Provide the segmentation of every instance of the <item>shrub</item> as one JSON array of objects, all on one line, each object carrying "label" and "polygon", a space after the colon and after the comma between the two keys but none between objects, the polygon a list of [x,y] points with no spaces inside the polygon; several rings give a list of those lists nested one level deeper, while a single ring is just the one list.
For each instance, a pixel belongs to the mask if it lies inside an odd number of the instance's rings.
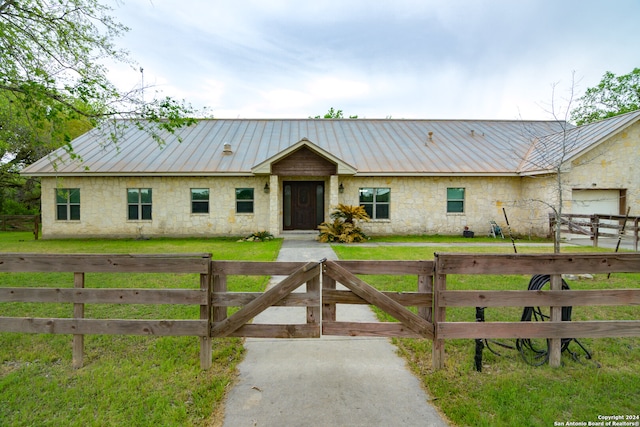
[{"label": "shrub", "polygon": [[319,225],[319,236],[318,240],[321,242],[330,242],[349,243],[366,241],[370,238],[356,225],[356,220],[369,221],[369,217],[363,206],[354,206],[339,204],[331,215],[333,222],[324,222]]},{"label": "shrub", "polygon": [[267,231],[257,231],[248,236],[241,240],[244,241],[262,241],[271,240],[275,237],[272,234]]}]

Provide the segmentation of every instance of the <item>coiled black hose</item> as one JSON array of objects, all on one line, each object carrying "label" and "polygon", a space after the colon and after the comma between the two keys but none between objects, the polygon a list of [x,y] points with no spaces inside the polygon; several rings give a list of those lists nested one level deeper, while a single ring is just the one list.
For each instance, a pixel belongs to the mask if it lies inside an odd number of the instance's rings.
[{"label": "coiled black hose", "polygon": [[[524,360],[531,365],[538,366],[547,362],[549,357],[549,340],[545,340],[547,345],[542,345],[537,341],[529,339],[516,339],[516,348],[520,353]],[[545,321],[551,317],[543,313],[541,307],[525,307],[520,321]],[[534,275],[531,279],[528,286],[528,290],[540,290],[546,285],[550,283],[550,275]],[[571,321],[572,306],[568,307],[562,307],[561,317],[562,321]],[[561,351],[565,351],[573,338],[563,338],[561,341]],[[562,281],[562,289],[565,290],[571,289],[564,279]]]},{"label": "coiled black hose", "polygon": [[[526,362],[534,366],[540,366],[547,362],[549,357],[549,340],[516,339],[515,348]],[[514,347],[507,344],[496,341],[484,340],[476,340],[475,367],[477,371],[481,371],[482,363],[482,351],[485,347],[495,354],[501,356],[498,352],[492,349],[489,343],[493,343],[505,348],[515,349]],[[521,321],[545,321],[551,317],[544,313],[540,307],[525,307],[521,317]],[[549,275],[533,275],[528,286],[528,290],[541,290],[545,285],[549,284],[551,279]],[[591,359],[591,354],[576,338],[563,338],[561,341],[561,351],[567,351],[569,346],[572,341],[577,343],[585,353],[587,359]],[[562,307],[561,314],[562,321],[571,321],[572,307],[567,307]],[[476,307],[476,321],[484,322],[484,307]],[[571,289],[564,279],[562,281],[562,289],[565,290]],[[576,361],[578,357],[576,353],[570,352]]]},{"label": "coiled black hose", "polygon": [[[545,340],[545,345],[542,345],[537,341],[529,339],[516,339],[516,348],[526,362],[537,367],[547,362],[549,357],[549,340]],[[543,313],[540,307],[525,307],[520,321],[545,321],[550,317]],[[534,275],[531,279],[528,286],[528,290],[541,290],[545,285],[549,284],[551,279],[549,275]],[[572,341],[576,342],[586,354],[586,359],[591,359],[591,354],[576,338],[561,338],[561,352],[566,351]],[[561,316],[561,321],[571,321],[572,307],[562,307]],[[571,289],[564,279],[562,281],[562,290],[566,290]],[[571,351],[572,356],[577,360],[577,355]]]}]

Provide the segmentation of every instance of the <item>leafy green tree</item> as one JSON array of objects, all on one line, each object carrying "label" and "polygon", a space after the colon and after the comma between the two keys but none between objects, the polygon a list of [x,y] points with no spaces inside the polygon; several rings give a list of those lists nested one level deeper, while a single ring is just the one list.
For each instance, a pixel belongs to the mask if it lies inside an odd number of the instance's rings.
[{"label": "leafy green tree", "polygon": [[127,53],[117,48],[114,41],[129,29],[110,16],[112,9],[96,0],[0,0],[0,212],[21,210],[15,206],[25,203],[24,209],[31,210],[30,204],[38,189],[37,183],[30,182],[20,177],[19,172],[22,168],[59,147],[64,147],[75,158],[69,141],[95,126],[107,122],[112,125],[105,127],[115,143],[123,127],[133,125],[146,131],[161,144],[163,132],[173,132],[178,128],[196,122],[190,117],[194,112],[189,105],[166,97],[159,97],[145,101],[142,87],[129,91],[120,91],[107,77],[107,69],[103,64],[106,59],[130,65],[137,70]]},{"label": "leafy green tree", "polygon": [[4,97],[14,115],[24,115],[35,131],[41,131],[38,126],[61,117],[83,116],[94,125],[107,119],[144,119],[131,122],[149,131],[155,137],[159,139],[160,131],[172,131],[180,127],[193,123],[191,107],[170,98],[156,98],[146,102],[142,95],[143,88],[130,91],[120,91],[107,77],[107,68],[103,65],[106,58],[134,66],[127,53],[116,48],[114,40],[129,29],[116,21],[110,14],[112,9],[96,0],[0,0],[0,96]]},{"label": "leafy green tree", "polygon": [[571,111],[571,118],[578,126],[640,109],[640,68],[636,68],[630,73],[625,75],[617,76],[610,72],[606,72],[599,83],[596,87],[588,88],[584,96],[578,99],[579,106]]},{"label": "leafy green tree", "polygon": [[[319,118],[328,119],[342,119],[344,118],[342,110],[335,110],[332,106],[324,116],[322,116],[318,115],[313,118],[317,119],[321,119]],[[356,115],[352,115],[354,116],[349,116],[349,119],[356,119],[359,117]]]},{"label": "leafy green tree", "polygon": [[37,212],[39,203],[39,185],[37,179],[20,177],[21,169],[61,146],[68,143],[74,138],[91,129],[92,125],[90,120],[85,117],[72,112],[65,116],[60,113],[56,116],[50,114],[48,119],[38,119],[22,108],[16,108],[7,97],[0,96],[0,214],[24,214]]}]

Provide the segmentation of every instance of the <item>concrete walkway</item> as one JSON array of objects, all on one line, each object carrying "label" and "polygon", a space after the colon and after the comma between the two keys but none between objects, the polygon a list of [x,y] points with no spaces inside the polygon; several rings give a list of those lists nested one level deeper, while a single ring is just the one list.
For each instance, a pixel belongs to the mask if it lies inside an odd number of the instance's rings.
[{"label": "concrete walkway", "polygon": [[[225,406],[224,427],[267,426],[335,427],[344,426],[447,426],[446,422],[430,404],[429,397],[421,387],[419,380],[409,371],[403,359],[396,355],[396,347],[384,338],[326,337],[318,339],[246,339],[246,357],[239,367],[239,379],[229,394]],[[277,261],[318,261],[325,258],[334,260],[338,258],[329,245],[316,242],[308,235],[304,240],[285,238]],[[272,307],[255,318],[253,323],[304,323],[306,318],[305,308]],[[375,321],[375,316],[366,305],[344,305],[338,307],[337,320]],[[277,283],[283,277],[273,277],[272,284]]]}]

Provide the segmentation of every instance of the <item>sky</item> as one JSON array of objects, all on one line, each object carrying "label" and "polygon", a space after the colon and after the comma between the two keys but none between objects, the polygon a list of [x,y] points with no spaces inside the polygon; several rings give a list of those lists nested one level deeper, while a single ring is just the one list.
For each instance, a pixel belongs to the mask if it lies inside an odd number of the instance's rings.
[{"label": "sky", "polygon": [[[131,30],[116,41],[138,64],[133,68],[123,65],[110,65],[108,76],[123,91],[145,84],[154,88],[145,90],[145,98],[170,96],[187,102],[197,109],[207,108],[206,114],[218,118],[306,118],[324,114],[332,107],[343,111],[345,117],[411,119],[549,120],[563,115],[588,88],[596,86],[607,70],[621,76],[640,66],[640,0],[317,0],[126,0],[112,4],[114,17]],[[574,103],[568,103],[573,88]]]}]

